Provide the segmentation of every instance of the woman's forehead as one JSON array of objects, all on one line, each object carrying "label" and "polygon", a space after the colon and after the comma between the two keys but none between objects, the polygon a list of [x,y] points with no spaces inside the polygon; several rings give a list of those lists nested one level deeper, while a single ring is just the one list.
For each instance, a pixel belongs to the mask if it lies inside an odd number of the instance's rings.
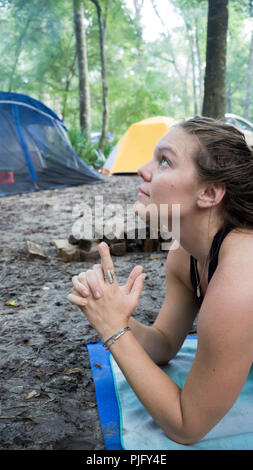
[{"label": "woman's forehead", "polygon": [[197,147],[197,141],[195,136],[188,134],[184,129],[179,126],[176,126],[171,129],[161,138],[156,147],[159,152],[160,149],[165,150],[166,148],[174,153],[179,157],[182,155],[191,155]]}]

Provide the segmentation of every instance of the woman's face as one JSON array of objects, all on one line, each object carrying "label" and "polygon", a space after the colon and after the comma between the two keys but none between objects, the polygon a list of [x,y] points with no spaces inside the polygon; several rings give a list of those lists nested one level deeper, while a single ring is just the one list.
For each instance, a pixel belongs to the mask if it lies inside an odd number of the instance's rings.
[{"label": "woman's face", "polygon": [[168,204],[168,214],[170,217],[172,204],[180,204],[180,216],[189,215],[196,206],[196,197],[199,186],[197,172],[192,157],[197,148],[197,143],[194,137],[185,132],[181,127],[174,127],[161,139],[155,148],[153,159],[138,170],[138,173],[143,179],[138,195],[139,202],[147,206],[150,204],[155,204],[159,214],[160,208],[160,204]]}]

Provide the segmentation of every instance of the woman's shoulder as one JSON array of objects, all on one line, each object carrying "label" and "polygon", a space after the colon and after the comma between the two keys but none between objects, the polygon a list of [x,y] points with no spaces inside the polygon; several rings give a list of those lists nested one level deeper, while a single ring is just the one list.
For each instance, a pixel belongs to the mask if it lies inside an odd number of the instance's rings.
[{"label": "woman's shoulder", "polygon": [[245,263],[245,261],[248,263],[253,263],[253,230],[240,228],[235,228],[227,235],[222,244],[220,249],[219,256],[219,263],[226,264],[237,262],[238,266]]},{"label": "woman's shoulder", "polygon": [[249,333],[246,345],[250,336],[250,356],[251,362],[253,351],[252,347],[253,317],[252,313],[253,297],[252,283],[253,275],[253,230],[235,229],[227,235],[220,248],[218,265],[210,282],[201,308],[199,319],[199,332],[203,331],[205,335],[210,334],[221,338],[226,334],[230,334],[230,344],[235,344]]}]

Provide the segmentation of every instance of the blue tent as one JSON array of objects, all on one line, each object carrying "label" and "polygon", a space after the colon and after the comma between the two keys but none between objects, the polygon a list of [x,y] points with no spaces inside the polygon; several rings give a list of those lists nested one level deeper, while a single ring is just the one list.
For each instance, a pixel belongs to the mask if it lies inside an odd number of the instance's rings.
[{"label": "blue tent", "polygon": [[82,161],[73,149],[67,136],[66,129],[61,119],[50,109],[41,102],[23,94],[0,92],[0,196],[15,194],[39,190],[87,184],[101,183],[105,181],[96,172],[86,165]]}]

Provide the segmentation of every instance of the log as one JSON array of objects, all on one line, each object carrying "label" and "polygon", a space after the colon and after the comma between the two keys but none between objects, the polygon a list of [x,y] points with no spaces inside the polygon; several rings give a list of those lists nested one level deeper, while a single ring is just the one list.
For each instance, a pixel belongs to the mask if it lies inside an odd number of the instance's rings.
[{"label": "log", "polygon": [[143,248],[144,252],[153,252],[157,250],[157,248],[160,248],[160,245],[158,240],[156,239],[151,239],[147,238],[144,242]]},{"label": "log", "polygon": [[93,241],[91,240],[80,239],[78,243],[78,246],[81,250],[88,251],[91,249]]},{"label": "log", "polygon": [[69,243],[73,245],[77,245],[79,242],[79,240],[78,240],[71,234],[68,239]]},{"label": "log", "polygon": [[91,261],[100,258],[100,255],[98,249],[99,242],[95,241],[94,240],[91,244],[91,245],[89,250],[79,249],[80,260],[83,261]]},{"label": "log", "polygon": [[117,256],[123,256],[126,252],[126,240],[122,240],[115,243],[111,244],[110,249],[111,254]]}]

